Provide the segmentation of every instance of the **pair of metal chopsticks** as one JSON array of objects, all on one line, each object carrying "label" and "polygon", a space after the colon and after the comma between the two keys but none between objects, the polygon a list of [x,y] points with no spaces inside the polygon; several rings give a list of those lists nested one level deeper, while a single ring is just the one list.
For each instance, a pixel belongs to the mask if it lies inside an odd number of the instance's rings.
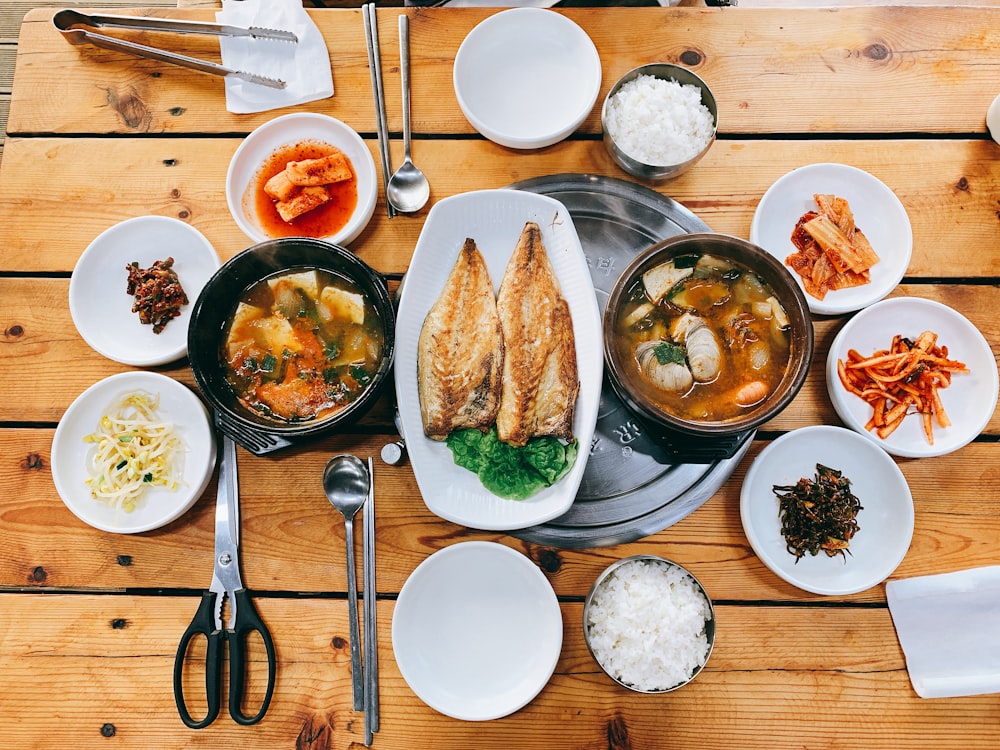
[{"label": "pair of metal chopsticks", "polygon": [[[379,142],[383,180],[383,190],[387,187],[391,174],[390,157],[382,75],[376,10],[374,2],[362,4],[362,9],[366,38],[369,64],[376,114],[377,137]],[[387,216],[392,219],[396,214],[396,210],[386,198]]]},{"label": "pair of metal chopsticks", "polygon": [[364,684],[365,716],[364,720],[365,746],[371,746],[373,739],[373,734],[379,731],[378,659],[377,648],[375,553],[375,513],[374,470],[373,459],[368,457],[369,480],[369,494],[363,510],[363,574],[364,596],[363,606],[364,618]]},{"label": "pair of metal chopsticks", "polygon": [[106,15],[88,15],[64,8],[53,15],[53,24],[71,44],[77,45],[90,43],[95,46],[172,64],[206,73],[223,76],[231,76],[242,80],[272,88],[283,89],[286,85],[284,81],[226,67],[212,62],[93,32],[89,28],[109,28],[126,30],[210,35],[266,39],[297,43],[298,39],[292,32],[254,27],[247,28],[203,22],[141,17]]}]

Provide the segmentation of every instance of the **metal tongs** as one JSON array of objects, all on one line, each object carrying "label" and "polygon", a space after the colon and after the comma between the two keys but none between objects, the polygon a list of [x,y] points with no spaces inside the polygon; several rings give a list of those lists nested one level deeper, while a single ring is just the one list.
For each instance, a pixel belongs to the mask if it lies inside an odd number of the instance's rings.
[{"label": "metal tongs", "polygon": [[159,18],[107,15],[90,15],[64,8],[53,15],[53,24],[71,44],[77,45],[90,43],[95,46],[177,65],[202,72],[223,76],[230,76],[272,88],[283,89],[286,85],[284,81],[243,71],[234,70],[212,62],[96,33],[80,27],[117,29],[190,34],[202,34],[259,39],[266,39],[297,43],[297,37],[293,32],[255,27],[246,28],[205,22],[172,20]]}]

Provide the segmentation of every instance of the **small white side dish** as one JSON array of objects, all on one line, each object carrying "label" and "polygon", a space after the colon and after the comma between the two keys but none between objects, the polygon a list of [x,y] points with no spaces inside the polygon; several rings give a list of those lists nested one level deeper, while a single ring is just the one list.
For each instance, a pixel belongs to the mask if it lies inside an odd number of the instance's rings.
[{"label": "small white side dish", "polygon": [[495,542],[462,542],[442,549],[425,559],[406,580],[397,599],[392,622],[392,641],[395,658],[402,675],[415,694],[432,708],[450,717],[470,721],[485,721],[509,715],[533,700],[549,681],[561,653],[563,626],[559,603],[547,578],[527,556]]},{"label": "small white side dish", "polygon": [[[792,431],[775,440],[758,455],[749,468],[742,486],[740,501],[741,520],[749,542],[762,562],[783,580],[808,592],[832,596],[847,595],[863,591],[881,582],[895,570],[908,551],[914,527],[914,511],[912,497],[904,476],[888,454],[852,431],[832,426],[813,426]],[[782,534],[778,499],[772,487],[793,485],[801,478],[815,478],[817,463],[840,471],[851,480],[852,491],[863,508],[857,515],[858,531],[850,541],[849,553],[844,556],[807,555],[798,560],[788,551]]]},{"label": "small white side dish", "polygon": [[[932,300],[912,297],[899,297],[882,301],[855,315],[836,336],[829,352],[826,371],[827,387],[833,406],[844,423],[884,450],[896,456],[916,458],[945,455],[964,446],[978,436],[989,422],[997,405],[999,380],[996,361],[988,342],[971,322],[952,308]],[[963,362],[970,369],[970,374],[955,374],[950,385],[938,391],[952,425],[944,429],[934,422],[934,445],[928,444],[919,415],[910,414],[897,429],[884,440],[864,428],[872,414],[872,408],[860,398],[847,391],[841,383],[837,371],[837,361],[845,359],[849,349],[855,349],[863,356],[868,356],[879,350],[888,349],[895,334],[915,339],[926,329],[938,333],[938,346],[947,346],[949,358]]]},{"label": "small white side dish", "polygon": [[[112,360],[139,367],[163,365],[182,358],[187,354],[187,331],[191,308],[206,282],[220,266],[220,260],[214,248],[198,230],[185,222],[168,217],[151,215],[126,220],[107,229],[94,239],[81,255],[72,274],[69,290],[69,305],[72,318],[79,333],[94,350]],[[153,333],[153,326],[141,323],[138,314],[131,312],[134,298],[127,293],[128,264],[137,261],[142,269],[169,257],[174,257],[173,268],[189,300],[178,317],[171,320],[159,334]]]},{"label": "small white side dish", "polygon": [[574,22],[555,11],[526,7],[506,10],[491,16],[476,26],[461,44],[454,61],[453,82],[459,105],[472,126],[481,134],[500,145],[518,149],[535,149],[549,146],[567,137],[583,123],[596,103],[602,80],[600,57],[590,37]]},{"label": "small white side dish", "polygon": [[[822,301],[806,293],[811,312],[819,314],[840,314],[860,309],[881,299],[894,289],[905,273],[910,262],[913,242],[911,225],[903,205],[891,189],[874,176],[860,169],[842,164],[820,163],[797,168],[777,180],[765,193],[758,205],[752,220],[749,240],[783,261],[796,250],[790,238],[800,217],[808,211],[815,210],[814,194],[834,194],[847,200],[855,216],[856,223],[868,239],[880,259],[871,269],[871,280],[868,284],[829,292]],[[789,269],[796,281],[801,284],[801,277]]]},{"label": "small white side dish", "polygon": [[308,140],[323,142],[340,149],[350,160],[356,176],[358,198],[356,208],[344,227],[332,235],[320,238],[335,244],[346,246],[364,230],[373,215],[378,195],[378,185],[374,160],[368,147],[359,134],[340,120],[318,113],[293,113],[278,117],[260,126],[249,134],[233,155],[226,176],[226,198],[231,215],[242,231],[254,242],[261,242],[273,238],[264,233],[256,216],[244,206],[244,198],[254,177],[271,155],[279,148]]},{"label": "small white side dish", "polygon": [[[445,519],[468,527],[491,530],[512,530],[539,524],[561,515],[572,505],[583,476],[596,423],[602,385],[601,321],[591,275],[570,213],[561,202],[546,196],[517,190],[501,189],[464,193],[438,201],[429,212],[402,287],[397,318],[394,375],[401,430],[422,497],[430,510]],[[572,469],[561,479],[523,502],[500,498],[484,488],[477,475],[455,463],[447,444],[425,437],[420,410],[417,375],[418,340],[426,315],[440,294],[466,237],[474,239],[486,262],[496,292],[499,287],[509,259],[527,221],[539,223],[543,242],[573,319],[580,385],[574,418],[574,435],[581,447]]]},{"label": "small white side dish", "polygon": [[[55,432],[51,452],[51,467],[54,484],[66,507],[81,520],[100,530],[118,533],[138,533],[158,528],[175,520],[192,507],[208,486],[216,461],[215,435],[206,408],[192,391],[172,378],[154,372],[127,372],[111,376],[92,385],[76,398],[63,415]],[[163,420],[173,423],[186,448],[183,458],[182,486],[175,491],[155,486],[146,491],[140,504],[130,513],[119,511],[93,498],[85,482],[88,476],[86,457],[91,446],[82,439],[97,430],[102,416],[119,397],[134,391],[145,391],[159,395],[159,413]]]}]

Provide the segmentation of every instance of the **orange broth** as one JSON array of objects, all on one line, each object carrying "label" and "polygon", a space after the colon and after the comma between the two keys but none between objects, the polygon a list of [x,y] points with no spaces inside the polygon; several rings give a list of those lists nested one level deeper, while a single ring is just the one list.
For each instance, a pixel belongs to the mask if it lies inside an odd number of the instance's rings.
[{"label": "orange broth", "polygon": [[287,222],[282,219],[275,206],[275,202],[264,190],[264,185],[275,175],[284,170],[287,162],[321,158],[339,151],[334,146],[320,141],[307,140],[277,148],[261,166],[250,183],[244,201],[244,209],[256,216],[264,233],[271,237],[302,236],[320,238],[332,235],[345,226],[356,208],[358,200],[357,177],[353,166],[348,159],[353,176],[347,180],[325,186],[331,197],[330,201]]}]

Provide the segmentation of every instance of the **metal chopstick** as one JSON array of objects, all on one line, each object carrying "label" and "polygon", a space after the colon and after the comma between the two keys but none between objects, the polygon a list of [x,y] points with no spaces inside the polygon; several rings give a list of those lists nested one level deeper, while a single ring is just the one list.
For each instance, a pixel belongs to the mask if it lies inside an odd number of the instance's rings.
[{"label": "metal chopstick", "polygon": [[[387,187],[391,172],[386,113],[385,108],[376,12],[374,1],[362,5],[372,89],[375,104],[377,133],[380,150],[384,192]],[[387,217],[392,218],[396,215],[396,210],[386,198]]]},{"label": "metal chopstick", "polygon": [[373,739],[372,735],[379,731],[378,658],[377,646],[375,556],[375,513],[374,468],[373,459],[368,457],[369,477],[369,493],[363,513],[363,553],[365,652],[364,678],[365,682],[365,744],[370,745]]}]

